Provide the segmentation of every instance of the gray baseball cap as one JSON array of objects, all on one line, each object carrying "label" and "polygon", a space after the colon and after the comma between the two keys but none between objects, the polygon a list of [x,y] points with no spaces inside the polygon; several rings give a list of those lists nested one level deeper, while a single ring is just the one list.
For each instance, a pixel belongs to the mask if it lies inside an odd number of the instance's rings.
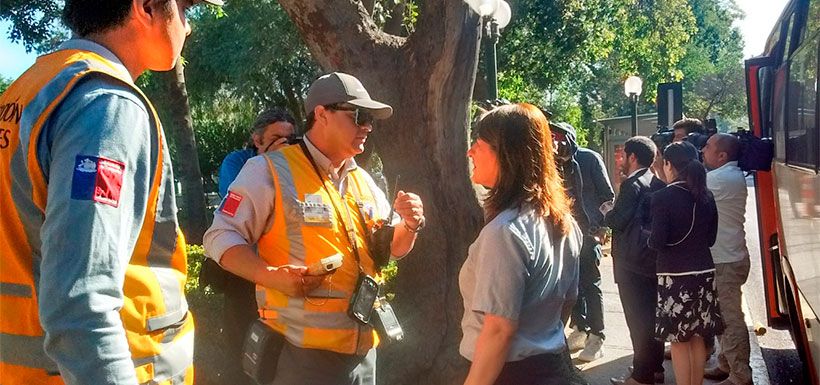
[{"label": "gray baseball cap", "polygon": [[348,103],[366,109],[377,119],[385,119],[391,116],[393,112],[392,107],[388,105],[374,100],[370,98],[369,94],[358,79],[351,75],[338,72],[334,72],[320,77],[314,81],[308,90],[305,102],[306,113],[310,113],[314,110],[316,106],[333,104],[338,103]]}]

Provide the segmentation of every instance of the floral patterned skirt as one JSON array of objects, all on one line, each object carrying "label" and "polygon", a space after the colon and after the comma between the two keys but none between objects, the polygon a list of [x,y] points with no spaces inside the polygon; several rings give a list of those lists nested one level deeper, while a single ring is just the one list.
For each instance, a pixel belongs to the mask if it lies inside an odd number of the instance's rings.
[{"label": "floral patterned skirt", "polygon": [[658,299],[656,309],[656,317],[655,336],[657,340],[672,342],[686,342],[696,335],[707,338],[722,334],[725,327],[721,314],[714,282],[714,272],[708,272],[684,275],[658,275]]}]

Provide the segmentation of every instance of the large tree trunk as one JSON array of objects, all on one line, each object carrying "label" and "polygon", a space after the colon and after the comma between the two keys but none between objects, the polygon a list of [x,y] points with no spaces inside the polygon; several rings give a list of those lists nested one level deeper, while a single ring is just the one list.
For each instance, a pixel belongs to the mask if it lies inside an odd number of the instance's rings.
[{"label": "large tree trunk", "polygon": [[163,123],[167,133],[171,135],[178,154],[174,167],[176,177],[181,182],[182,190],[182,212],[180,216],[182,220],[181,226],[188,242],[197,244],[201,244],[204,233],[207,228],[206,204],[202,176],[199,166],[199,162],[183,69],[182,60],[180,60],[172,71],[156,73],[164,95],[158,102],[162,104],[161,108],[168,113],[168,119]]},{"label": "large tree trunk", "polygon": [[482,222],[481,211],[468,178],[467,133],[470,98],[475,78],[480,28],[478,19],[461,0],[432,0],[422,2],[416,31],[408,38],[389,35],[378,30],[359,1],[340,0],[329,6],[325,0],[279,0],[296,24],[313,56],[324,70],[349,72],[359,78],[373,97],[394,106],[394,117],[377,124],[371,137],[382,160],[388,181],[401,174],[400,189],[418,193],[424,202],[428,226],[420,235],[414,251],[399,264],[395,307],[405,332],[405,339],[400,343],[379,349],[379,379],[380,384],[453,384],[463,380],[467,368],[457,351],[461,335],[462,300],[458,288],[457,277],[469,245],[477,234]]}]

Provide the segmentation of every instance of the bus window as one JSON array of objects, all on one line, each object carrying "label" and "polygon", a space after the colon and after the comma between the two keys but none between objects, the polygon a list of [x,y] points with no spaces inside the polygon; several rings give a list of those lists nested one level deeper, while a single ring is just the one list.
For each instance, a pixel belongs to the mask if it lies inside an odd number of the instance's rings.
[{"label": "bus window", "polygon": [[820,0],[812,0],[809,5],[807,20],[807,36],[811,36],[819,32],[820,32]]},{"label": "bus window", "polygon": [[785,137],[786,111],[785,97],[788,66],[783,65],[774,74],[773,91],[771,109],[771,123],[773,140],[775,145],[775,158],[781,161],[785,161],[786,157]]},{"label": "bus window", "polygon": [[772,70],[770,66],[760,67],[758,71],[759,109],[761,115],[760,120],[761,125],[760,130],[760,137],[772,137],[771,126],[770,119],[771,121],[771,111],[766,106],[771,106],[771,91],[768,86],[772,80]]},{"label": "bus window", "polygon": [[806,39],[801,47],[793,54],[790,70],[787,108],[790,110],[788,115],[787,128],[786,158],[787,163],[807,167],[814,169],[817,165],[817,140],[818,130],[816,123],[818,40],[819,33]]},{"label": "bus window", "polygon": [[794,27],[795,15],[794,13],[791,13],[789,17],[784,21],[784,25],[781,28],[781,33],[784,37],[784,42],[778,50],[779,62],[786,62],[789,57],[790,51],[790,47],[792,43],[792,32]]}]

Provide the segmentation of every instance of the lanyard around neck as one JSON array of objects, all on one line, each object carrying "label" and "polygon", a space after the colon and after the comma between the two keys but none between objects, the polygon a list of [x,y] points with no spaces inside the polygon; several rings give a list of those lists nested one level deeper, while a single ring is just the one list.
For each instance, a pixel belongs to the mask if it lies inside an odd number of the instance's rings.
[{"label": "lanyard around neck", "polygon": [[[344,202],[344,198],[341,193],[334,187],[332,192],[328,185],[329,181],[324,177],[311,155],[304,142],[300,142],[299,145],[304,154],[311,164],[325,191],[331,198],[331,202],[352,247],[360,272],[364,271],[361,261],[355,236],[354,228],[352,224],[348,224],[348,220],[352,220],[352,216],[350,214],[349,208],[345,205],[347,216],[342,216],[341,211],[332,196],[334,193],[339,197],[340,201]],[[363,228],[366,229],[366,224],[362,223]],[[349,174],[344,176],[347,178]]]}]

